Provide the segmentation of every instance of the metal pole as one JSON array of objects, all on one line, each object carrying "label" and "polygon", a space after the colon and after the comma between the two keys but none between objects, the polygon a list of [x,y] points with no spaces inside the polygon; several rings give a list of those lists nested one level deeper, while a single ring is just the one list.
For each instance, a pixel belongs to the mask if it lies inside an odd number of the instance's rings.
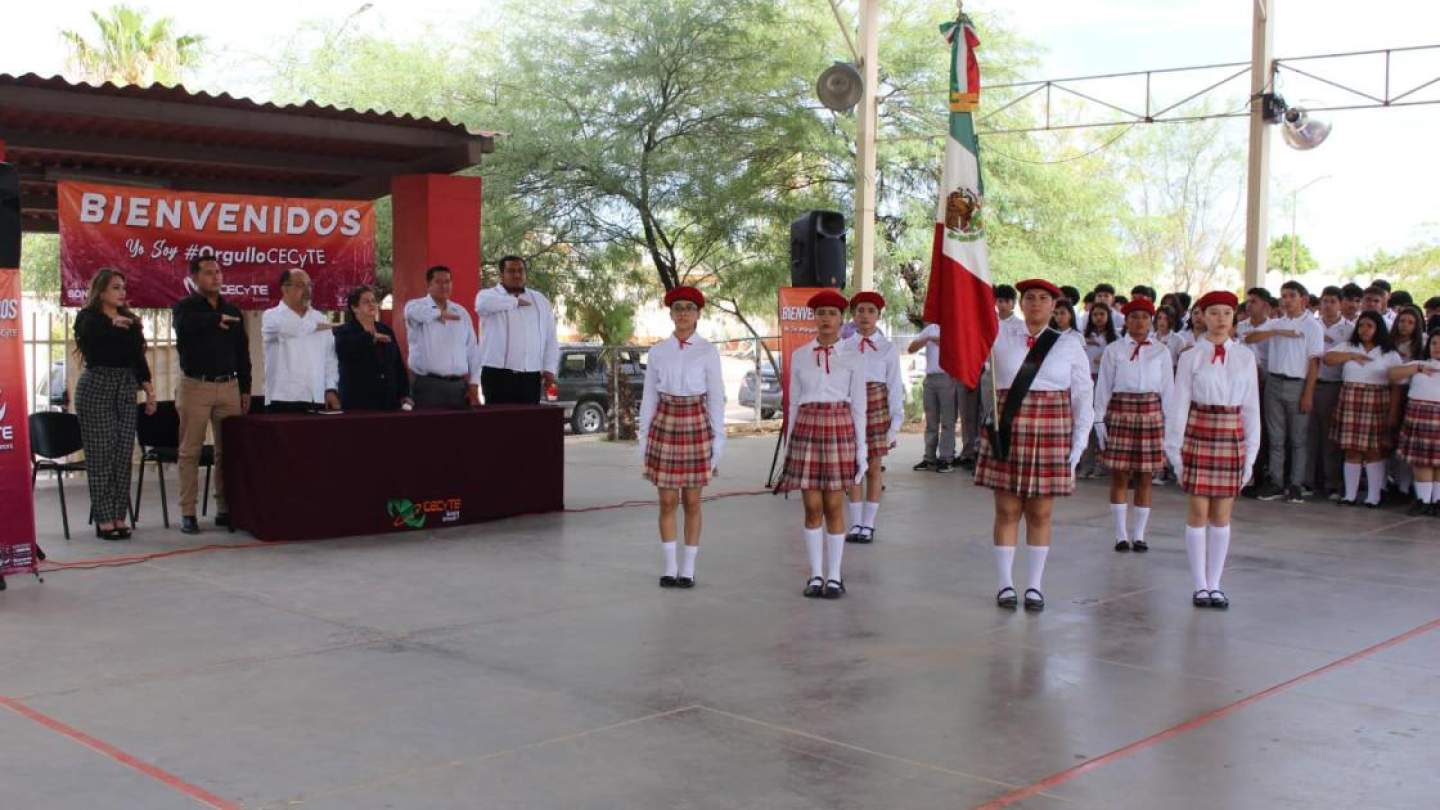
[{"label": "metal pole", "polygon": [[1253,0],[1252,60],[1251,65],[1251,103],[1247,184],[1247,215],[1244,277],[1246,289],[1261,285],[1265,273],[1268,248],[1268,198],[1271,128],[1263,119],[1264,102],[1261,96],[1268,91],[1273,59],[1273,23],[1276,0]]},{"label": "metal pole", "polygon": [[762,421],[762,402],[764,386],[761,357],[761,346],[759,338],[754,338],[752,342],[754,361],[754,382],[753,422],[757,425]]},{"label": "metal pole", "polygon": [[875,187],[878,67],[879,0],[860,0],[859,43],[863,81],[863,94],[858,108],[857,125],[857,164],[856,169],[854,278],[852,290],[874,290]]}]

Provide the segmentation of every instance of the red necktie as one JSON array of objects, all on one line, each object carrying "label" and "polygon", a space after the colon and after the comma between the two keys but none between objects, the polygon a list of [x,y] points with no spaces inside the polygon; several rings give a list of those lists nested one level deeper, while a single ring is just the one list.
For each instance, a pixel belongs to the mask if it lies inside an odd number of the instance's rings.
[{"label": "red necktie", "polygon": [[1026,343],[1027,349],[1033,348],[1036,342],[1036,336],[1027,336]]},{"label": "red necktie", "polygon": [[691,341],[683,339],[676,338],[678,342],[680,350],[684,351],[683,350]]},{"label": "red necktie", "polygon": [[1214,344],[1214,353],[1212,357],[1212,364],[1218,362],[1224,362],[1226,355],[1226,349],[1224,344]]},{"label": "red necktie", "polygon": [[878,351],[878,349],[871,339],[862,337],[860,349],[860,353],[863,354],[867,345],[868,345],[871,351]]},{"label": "red necktie", "polygon": [[830,366],[829,361],[833,346],[828,345],[824,346],[817,345],[814,349],[816,363],[817,367],[821,365],[821,359],[823,355],[825,371],[830,374]]},{"label": "red necktie", "polygon": [[1133,362],[1137,359],[1141,351],[1144,346],[1150,345],[1150,341],[1148,339],[1142,342],[1137,343],[1132,353],[1130,360]]}]

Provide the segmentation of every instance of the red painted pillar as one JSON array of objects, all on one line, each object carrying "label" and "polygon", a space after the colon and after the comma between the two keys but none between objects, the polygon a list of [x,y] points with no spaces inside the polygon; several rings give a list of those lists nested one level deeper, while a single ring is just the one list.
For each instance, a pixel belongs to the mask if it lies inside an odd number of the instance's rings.
[{"label": "red painted pillar", "polygon": [[430,266],[443,265],[452,268],[454,283],[452,298],[474,316],[473,308],[481,277],[481,240],[482,181],[479,177],[436,174],[396,176],[391,183],[393,214],[393,271],[394,327],[403,350],[406,345],[403,311],[406,301],[427,295],[425,273]]}]

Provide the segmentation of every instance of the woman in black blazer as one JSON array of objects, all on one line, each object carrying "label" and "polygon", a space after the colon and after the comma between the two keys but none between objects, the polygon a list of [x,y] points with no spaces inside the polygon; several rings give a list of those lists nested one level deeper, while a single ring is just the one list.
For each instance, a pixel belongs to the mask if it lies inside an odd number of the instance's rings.
[{"label": "woman in black blazer", "polygon": [[335,329],[333,334],[339,369],[339,395],[344,410],[395,410],[404,406],[413,407],[407,373],[393,330],[378,319],[379,307],[375,291],[372,287],[362,285],[352,290],[347,297],[346,323]]}]

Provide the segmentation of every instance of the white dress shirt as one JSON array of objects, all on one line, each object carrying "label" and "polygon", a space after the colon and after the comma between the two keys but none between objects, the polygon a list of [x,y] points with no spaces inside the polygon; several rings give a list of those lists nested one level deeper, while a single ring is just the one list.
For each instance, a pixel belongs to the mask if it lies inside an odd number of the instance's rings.
[{"label": "white dress shirt", "polygon": [[440,309],[432,297],[428,296],[408,301],[404,310],[409,350],[408,365],[413,374],[449,377],[466,376],[470,384],[478,385],[480,377],[479,353],[473,322],[468,312],[454,301],[447,301],[447,311],[458,316],[458,320],[440,321]]},{"label": "white dress shirt", "polygon": [[1214,360],[1217,346],[1205,337],[1182,356],[1176,372],[1175,382],[1166,417],[1165,452],[1178,477],[1182,469],[1181,451],[1192,402],[1202,405],[1239,407],[1245,440],[1245,464],[1241,481],[1248,481],[1260,448],[1261,425],[1258,377],[1254,353],[1242,350],[1241,344],[1233,340],[1226,342],[1224,360]]},{"label": "white dress shirt", "polygon": [[1348,344],[1337,347],[1336,351],[1364,353],[1372,362],[1363,363],[1353,359],[1346,361],[1341,368],[1343,382],[1370,385],[1389,385],[1388,370],[1405,362],[1396,351],[1382,351],[1379,346],[1366,350],[1361,346]]},{"label": "white dress shirt", "polygon": [[325,392],[338,390],[338,361],[335,351],[333,334],[329,328],[320,328],[328,320],[321,312],[309,307],[302,316],[283,302],[262,313],[261,330],[265,361],[265,396],[269,402],[300,402],[321,404],[325,402]]},{"label": "white dress shirt", "polygon": [[940,349],[938,341],[940,334],[940,326],[936,324],[929,324],[919,333],[918,338],[934,338],[938,340],[927,342],[924,348],[926,363],[926,375],[946,373],[940,364]]},{"label": "white dress shirt", "polygon": [[[1072,447],[1069,461],[1072,468],[1077,464],[1088,442],[1089,434],[1094,422],[1094,388],[1083,340],[1078,333],[1071,331],[1062,334],[1045,358],[1031,386],[1031,391],[1070,391],[1073,412]],[[1029,350],[1028,341],[1030,334],[1024,320],[1001,322],[993,350],[995,391],[1007,390],[1013,382]],[[1005,407],[1002,399],[998,407]]]},{"label": "white dress shirt", "polygon": [[[1440,402],[1440,373],[1427,375],[1422,373],[1418,373],[1409,378],[1410,383],[1408,395],[1410,400],[1421,400],[1429,402]],[[1418,362],[1414,365],[1421,365],[1440,370],[1440,361],[1432,360]]]},{"label": "white dress shirt", "polygon": [[726,402],[720,354],[716,347],[698,335],[692,335],[683,347],[673,334],[651,348],[647,354],[638,430],[640,456],[644,458],[651,425],[657,410],[661,394],[684,397],[706,395],[706,406],[712,433],[711,469],[717,467],[726,441],[724,415]]},{"label": "white dress shirt", "polygon": [[1178,362],[1180,354],[1188,345],[1185,336],[1175,331],[1171,331],[1162,338],[1156,334],[1152,333],[1151,339],[1159,342],[1167,348],[1171,354],[1172,368],[1174,364]]},{"label": "white dress shirt", "polygon": [[[1355,323],[1340,316],[1333,325],[1326,326],[1323,321],[1320,322],[1323,332],[1323,348],[1326,353],[1339,349],[1343,350],[1344,346],[1350,340]],[[1342,378],[1342,368],[1338,366],[1331,366],[1323,362],[1323,354],[1318,379],[1327,382],[1340,382]]]},{"label": "white dress shirt", "polygon": [[[503,286],[497,285],[478,292],[474,306],[481,322],[481,366],[529,373],[540,372],[558,373],[559,352],[553,308],[547,298],[538,291],[527,288],[518,297],[507,292]],[[520,299],[528,301],[531,306],[521,306]]]},{"label": "white dress shirt", "polygon": [[866,382],[884,383],[887,387],[888,408],[891,419],[886,441],[887,446],[895,441],[904,416],[905,384],[899,362],[897,349],[889,340],[877,331],[868,339],[858,332],[841,342],[845,351],[854,351],[862,360],[864,378]]},{"label": "white dress shirt", "polygon": [[1099,375],[1095,390],[1096,430],[1102,429],[1112,395],[1119,393],[1154,393],[1160,395],[1162,410],[1173,392],[1174,372],[1169,348],[1150,337],[1143,346],[1128,335],[1107,347],[1101,360]]},{"label": "white dress shirt", "polygon": [[855,431],[858,466],[857,482],[864,474],[869,463],[866,445],[866,423],[867,397],[863,365],[858,354],[844,349],[839,342],[832,344],[827,363],[817,338],[812,340],[794,351],[787,361],[789,380],[788,390],[789,402],[787,414],[787,443],[796,426],[800,405],[808,403],[844,402],[849,404]]},{"label": "white dress shirt", "polygon": [[1312,359],[1320,358],[1324,351],[1324,328],[1316,317],[1308,311],[1303,311],[1300,316],[1293,318],[1284,315],[1271,319],[1262,326],[1252,330],[1254,332],[1293,331],[1299,333],[1299,337],[1280,336],[1272,337],[1263,342],[1266,349],[1266,368],[1269,373],[1303,380],[1308,376],[1309,364]]}]

